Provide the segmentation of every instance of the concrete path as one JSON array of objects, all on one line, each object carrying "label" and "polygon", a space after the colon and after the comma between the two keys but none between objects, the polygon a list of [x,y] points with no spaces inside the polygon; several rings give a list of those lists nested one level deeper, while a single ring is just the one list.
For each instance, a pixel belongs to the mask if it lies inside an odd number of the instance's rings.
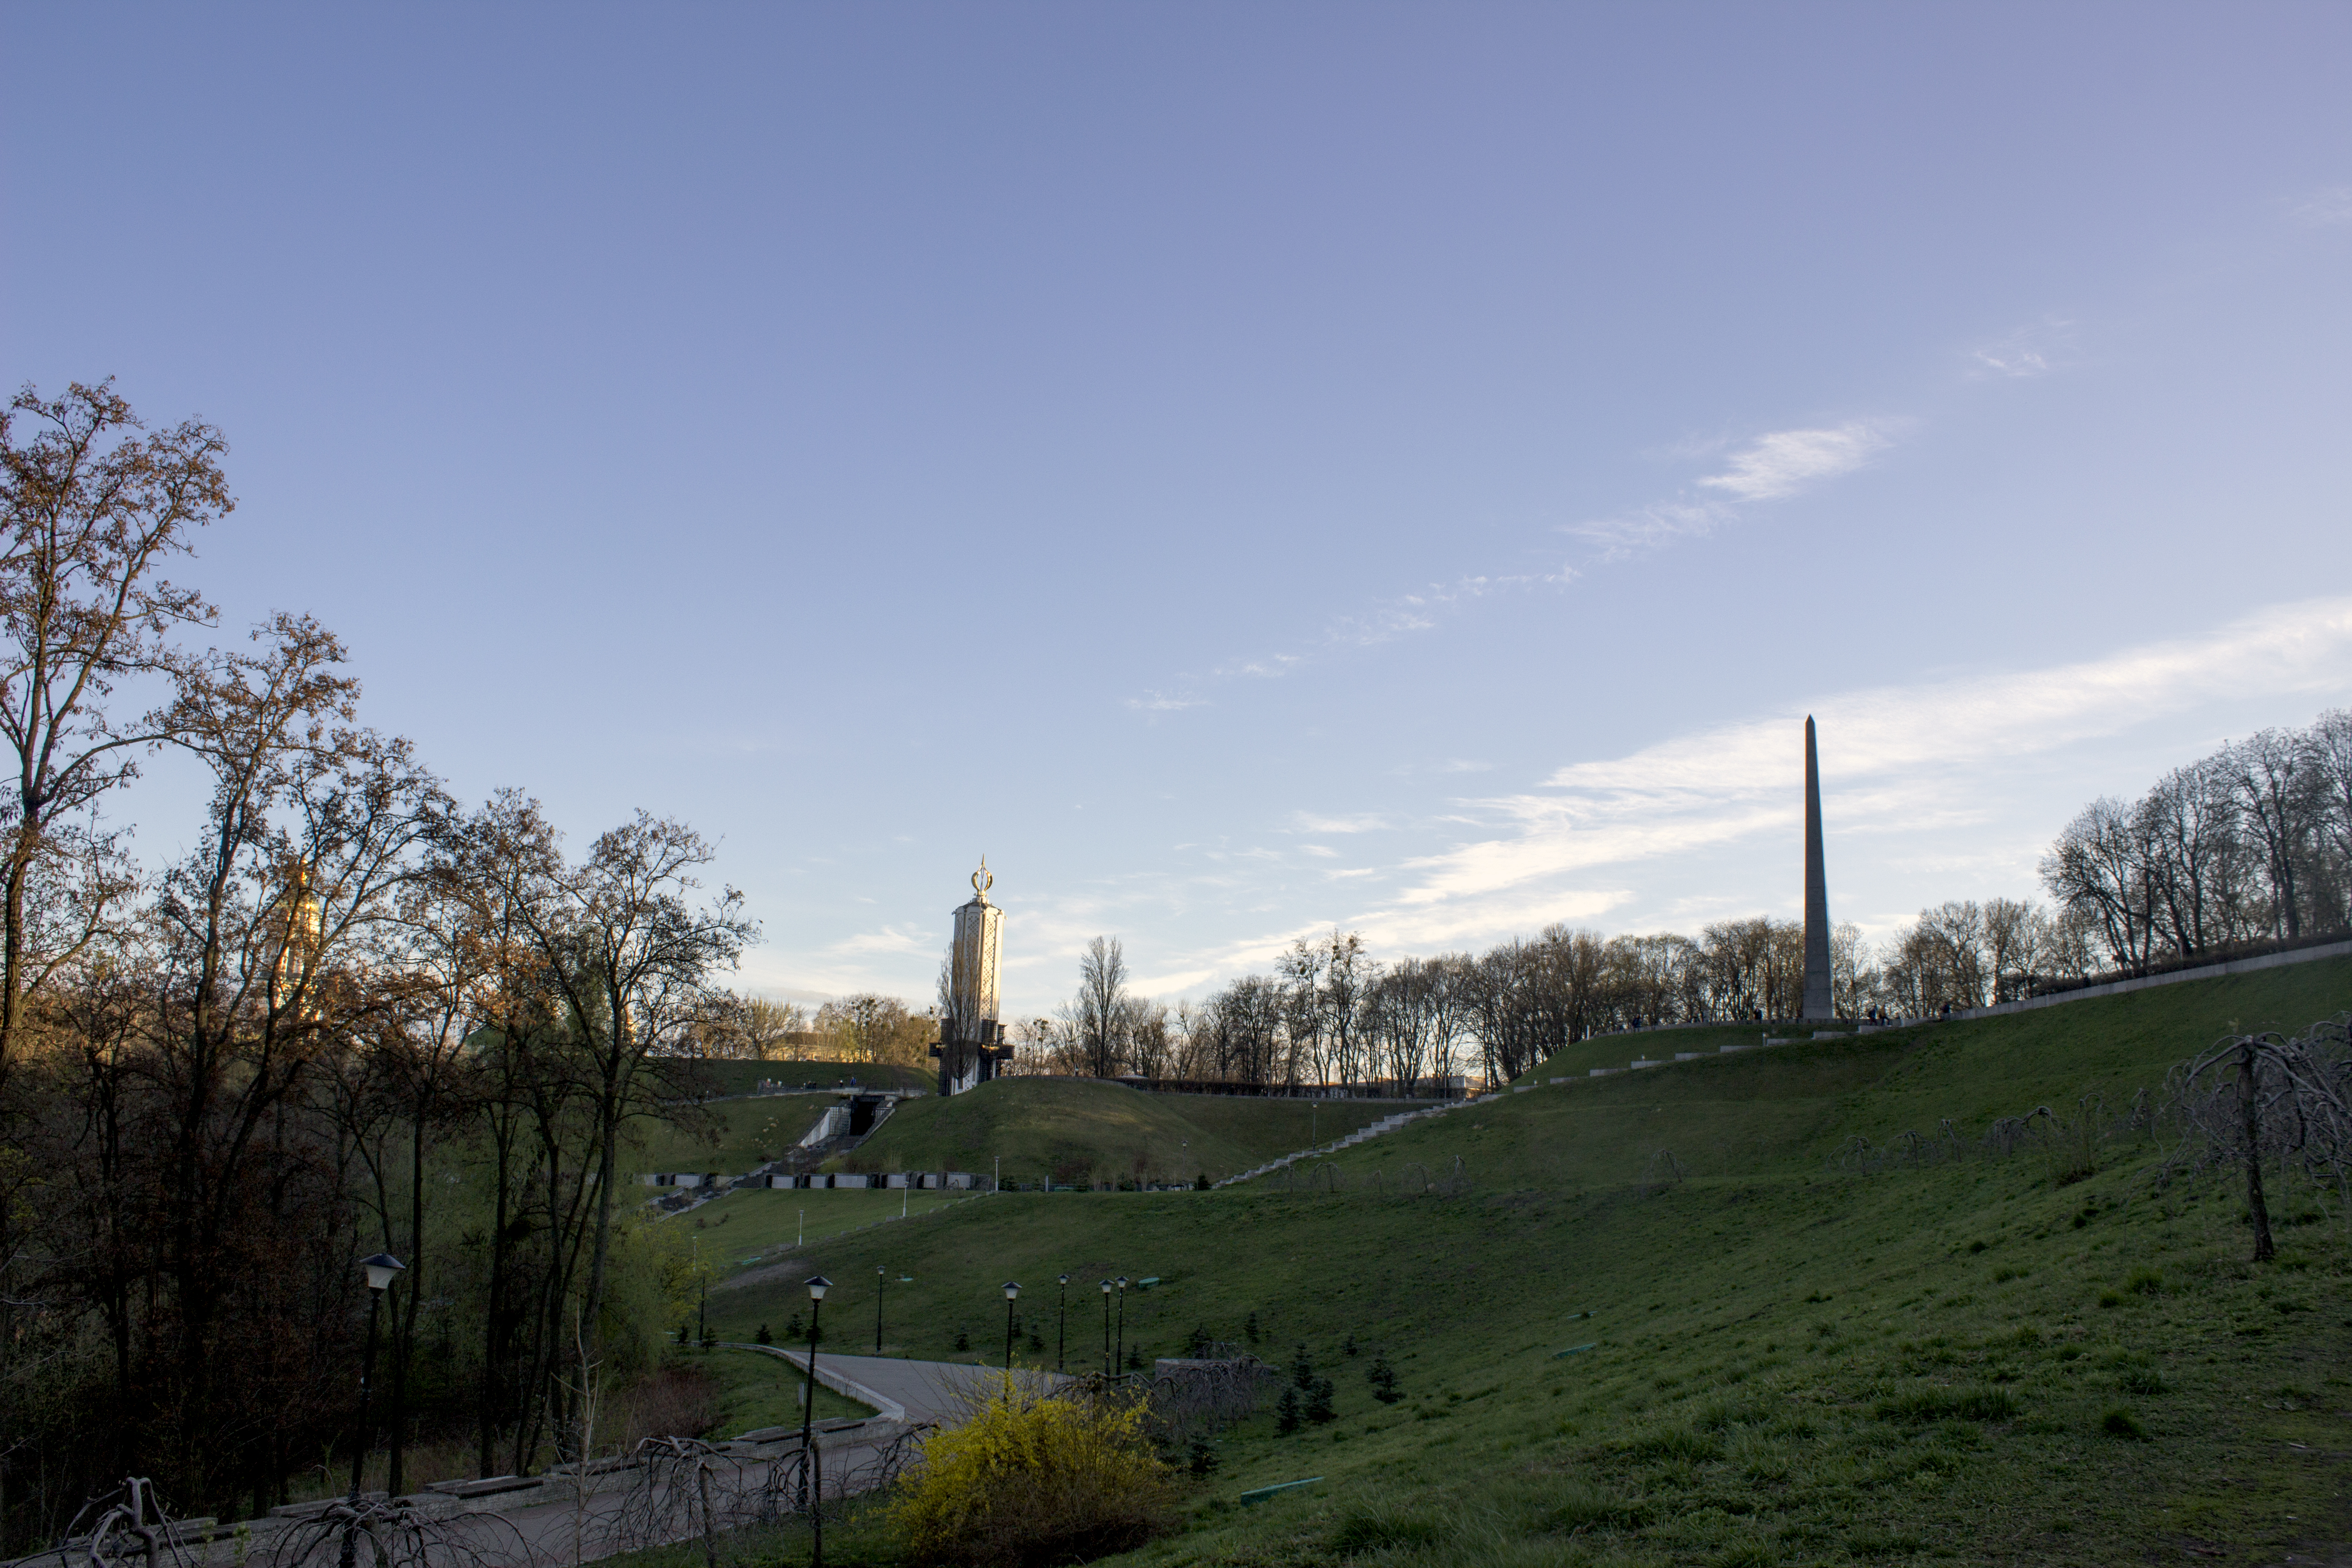
[{"label": "concrete path", "polygon": [[[817,1358],[817,1380],[837,1392],[867,1404],[898,1421],[944,1423],[961,1419],[971,1405],[992,1394],[1003,1375],[1002,1370],[971,1363],[922,1361],[835,1354],[820,1350]],[[752,1345],[735,1345],[777,1355],[797,1369],[804,1369],[806,1351]],[[1052,1374],[1018,1368],[1014,1375],[1025,1384],[1043,1376],[1048,1384],[1058,1380]]]}]

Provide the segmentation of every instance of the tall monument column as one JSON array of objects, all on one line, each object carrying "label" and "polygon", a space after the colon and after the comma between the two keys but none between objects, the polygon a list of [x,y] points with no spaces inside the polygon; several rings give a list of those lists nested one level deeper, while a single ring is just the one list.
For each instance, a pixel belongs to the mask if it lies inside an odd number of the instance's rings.
[{"label": "tall monument column", "polygon": [[975,896],[954,911],[952,942],[947,965],[939,1044],[931,1049],[940,1061],[939,1091],[943,1097],[963,1092],[996,1076],[996,1067],[1013,1055],[999,1021],[999,974],[1003,911],[987,899],[993,881],[983,859],[971,879]]},{"label": "tall monument column", "polygon": [[1834,1017],[1829,921],[1826,892],[1820,785],[1815,724],[1810,714],[1805,722],[1805,848],[1804,981],[1802,1019],[1826,1021]]}]

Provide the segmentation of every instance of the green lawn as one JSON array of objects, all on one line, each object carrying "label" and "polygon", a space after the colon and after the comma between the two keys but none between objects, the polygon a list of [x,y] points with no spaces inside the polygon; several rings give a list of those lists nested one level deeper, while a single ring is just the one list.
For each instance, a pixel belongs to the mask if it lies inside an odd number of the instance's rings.
[{"label": "green lawn", "polygon": [[1000,1156],[1005,1183],[1062,1182],[1081,1184],[1136,1179],[1190,1182],[1204,1171],[1213,1180],[1256,1166],[1273,1157],[1335,1138],[1401,1109],[1377,1101],[1327,1101],[1150,1093],[1093,1079],[1009,1079],[985,1084],[964,1095],[907,1101],[845,1163],[844,1168],[868,1172],[947,1169],[992,1174]]},{"label": "green lawn", "polygon": [[[714,1438],[737,1436],[748,1431],[800,1423],[805,1374],[779,1357],[748,1350],[686,1348],[672,1352],[679,1361],[699,1367],[720,1386],[720,1415],[712,1430]],[[819,1421],[864,1417],[876,1414],[870,1407],[818,1384],[815,1391],[814,1418]],[[780,1340],[784,1324],[774,1325]]]},{"label": "green lawn", "polygon": [[[2227,1181],[2156,1182],[2161,1147],[2124,1120],[2137,1092],[2235,1022],[2295,1027],[2352,1004],[2352,962],[2337,960],[1994,1018],[1749,1052],[1508,1095],[1360,1145],[1311,1189],[1266,1181],[1210,1194],[998,1194],[922,1223],[818,1243],[711,1302],[713,1330],[733,1338],[789,1313],[803,1273],[827,1272],[850,1321],[871,1309],[871,1237],[889,1237],[893,1334],[911,1355],[949,1356],[1002,1332],[1001,1280],[1023,1280],[1022,1325],[1054,1352],[1064,1331],[1055,1275],[1071,1275],[1070,1360],[1100,1356],[1102,1276],[1160,1277],[1125,1298],[1126,1336],[1147,1354],[1175,1352],[1196,1324],[1286,1363],[1298,1344],[1338,1385],[1338,1421],[1279,1437],[1265,1415],[1227,1433],[1181,1532],[1133,1555],[1146,1563],[1381,1564],[2276,1562],[2351,1541],[2352,1256],[2333,1195],[2297,1184],[2273,1194],[2285,1257],[2252,1268],[2237,1188]],[[1988,1153],[1980,1139],[1990,1119],[2047,1106],[2074,1119],[2090,1094],[2110,1113],[2092,1178],[2060,1186],[2037,1152]],[[1011,1080],[1004,1126],[1050,1127],[1063,1085]],[[1378,1405],[1363,1373],[1375,1353],[1397,1365],[1405,1399]],[[1243,1510],[1243,1489],[1317,1475],[1323,1484]],[[1933,1145],[1916,1159],[1852,1158],[1851,1139],[1899,1152],[1908,1131]]]},{"label": "green lawn", "polygon": [[898,1190],[759,1189],[731,1193],[659,1223],[690,1230],[697,1250],[721,1276],[739,1272],[773,1248],[795,1245],[803,1235],[812,1245],[884,1219],[895,1222],[902,1213],[916,1216],[972,1195],[966,1193]]}]

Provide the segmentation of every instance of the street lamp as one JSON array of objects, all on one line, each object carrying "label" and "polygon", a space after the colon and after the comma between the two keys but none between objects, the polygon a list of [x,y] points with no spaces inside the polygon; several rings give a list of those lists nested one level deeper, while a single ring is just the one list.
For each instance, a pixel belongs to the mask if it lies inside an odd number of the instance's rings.
[{"label": "street lamp", "polygon": [[1114,1363],[1116,1367],[1123,1368],[1125,1361],[1124,1340],[1124,1293],[1129,1282],[1127,1277],[1118,1277],[1116,1282],[1118,1293],[1118,1353]]},{"label": "street lamp", "polygon": [[806,1364],[803,1443],[803,1483],[813,1534],[812,1568],[822,1568],[821,1472],[818,1451],[813,1441],[814,1365],[821,1306],[831,1282],[820,1275],[805,1281],[812,1303]]},{"label": "street lamp", "polygon": [[1015,1321],[1014,1305],[1021,1289],[1018,1282],[1007,1281],[1003,1288],[1007,1308],[1005,1365],[1008,1382],[1013,1362]]},{"label": "street lamp", "polygon": [[1066,1367],[1066,1290],[1070,1277],[1065,1272],[1057,1277],[1059,1290],[1059,1324],[1057,1335],[1057,1375],[1064,1373]]},{"label": "street lamp", "polygon": [[1108,1278],[1100,1282],[1104,1308],[1103,1340],[1104,1374],[1107,1380],[1111,1374],[1111,1329],[1110,1299],[1114,1286]]},{"label": "street lamp", "polygon": [[[370,1313],[362,1381],[358,1428],[354,1443],[350,1504],[355,1514],[362,1500],[363,1466],[369,1445],[369,1399],[376,1350],[379,1311],[385,1292],[405,1266],[391,1255],[380,1253],[362,1261],[370,1298]],[[357,1520],[346,1523],[341,1552],[341,1568],[351,1568],[355,1559]]]},{"label": "street lamp", "polygon": [[877,1321],[876,1329],[875,1352],[877,1358],[882,1354],[883,1342],[883,1293],[886,1281],[886,1269],[884,1266],[877,1266]]}]

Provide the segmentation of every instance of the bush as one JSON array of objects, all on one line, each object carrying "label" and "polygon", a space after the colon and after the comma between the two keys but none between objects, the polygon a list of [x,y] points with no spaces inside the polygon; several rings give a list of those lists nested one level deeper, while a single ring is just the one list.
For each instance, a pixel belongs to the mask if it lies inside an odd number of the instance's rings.
[{"label": "bush", "polygon": [[925,1564],[1013,1565],[1072,1563],[1137,1547],[1162,1528],[1170,1516],[1170,1490],[1166,1468],[1153,1453],[1144,1429],[1146,1408],[1044,1396],[1009,1386],[959,1425],[933,1434],[925,1447],[923,1466],[892,1511],[911,1562]]},{"label": "bush", "polygon": [[772,1337],[769,1327],[762,1323],[758,1326],[754,1338],[757,1343],[764,1346],[773,1344]]},{"label": "bush", "polygon": [[1330,1379],[1318,1377],[1314,1379],[1306,1390],[1303,1414],[1307,1420],[1320,1424],[1335,1419],[1335,1388]]},{"label": "bush", "polygon": [[1398,1386],[1399,1381],[1398,1374],[1383,1356],[1377,1356],[1367,1373],[1367,1381],[1372,1387],[1375,1399],[1383,1404],[1394,1404],[1402,1397]]},{"label": "bush", "polygon": [[2160,1271],[2151,1268],[2140,1267],[2132,1270],[2126,1281],[2126,1289],[2132,1292],[2149,1295],[2160,1294],[2163,1283]]}]

